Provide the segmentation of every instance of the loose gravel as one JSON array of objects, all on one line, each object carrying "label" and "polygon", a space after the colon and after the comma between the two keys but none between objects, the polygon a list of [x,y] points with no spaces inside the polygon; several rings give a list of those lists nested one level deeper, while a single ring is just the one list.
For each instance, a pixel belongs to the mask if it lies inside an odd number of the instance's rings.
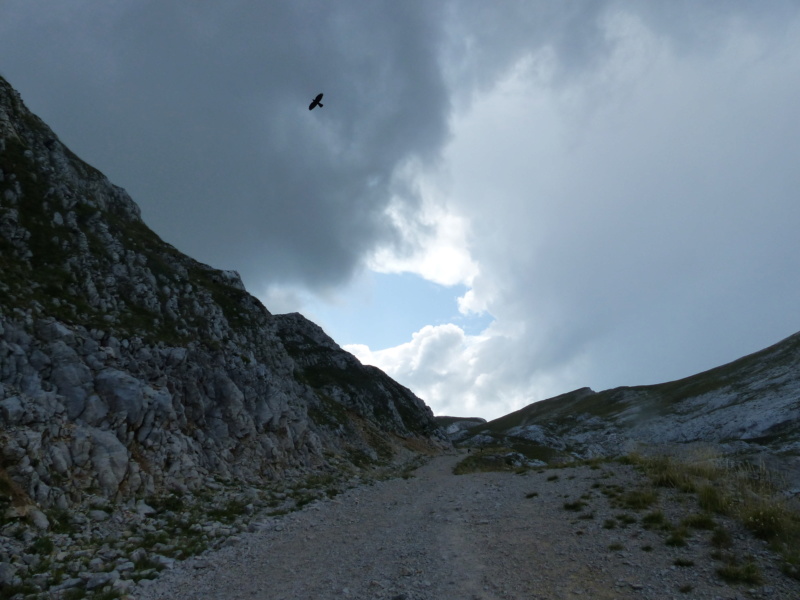
[{"label": "loose gravel", "polygon": [[675,522],[697,510],[695,499],[673,490],[658,490],[658,504],[641,509],[615,508],[603,490],[637,490],[647,483],[633,467],[615,463],[557,469],[530,470],[522,474],[499,472],[454,475],[452,469],[464,456],[463,452],[437,456],[406,479],[399,478],[353,488],[331,499],[320,500],[284,517],[257,519],[250,528],[258,530],[231,538],[227,546],[178,564],[155,580],[144,580],[131,594],[139,600],[252,599],[272,600],[353,599],[377,600],[618,599],[660,600],[673,598],[724,599],[765,598],[795,600],[800,598],[800,583],[780,573],[778,557],[734,523],[714,517],[730,533],[732,546],[723,552],[757,564],[762,580],[757,583],[727,583],[716,573],[723,563],[713,557],[712,532],[691,529],[685,546],[668,546],[666,532],[643,527],[642,517],[658,509],[666,519]]}]

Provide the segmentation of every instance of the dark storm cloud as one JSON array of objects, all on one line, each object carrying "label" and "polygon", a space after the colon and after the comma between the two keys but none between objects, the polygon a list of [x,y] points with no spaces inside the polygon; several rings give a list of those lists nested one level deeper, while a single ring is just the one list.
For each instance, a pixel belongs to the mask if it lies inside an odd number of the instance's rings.
[{"label": "dark storm cloud", "polygon": [[[396,170],[411,158],[434,159],[444,137],[448,103],[438,68],[437,8],[427,2],[225,2],[130,2],[113,3],[84,2],[59,11],[45,2],[12,3],[4,9],[0,69],[29,103],[77,153],[133,194],[149,224],[167,240],[189,254],[220,267],[239,269],[248,282],[292,280],[312,286],[336,284],[345,278],[373,245],[397,238],[383,211],[400,184]],[[325,92],[325,107],[310,114],[306,108],[317,92]]]},{"label": "dark storm cloud", "polygon": [[[601,17],[608,12],[609,2],[531,2],[527,0],[510,0],[501,4],[472,0],[449,3],[448,18],[444,28],[447,41],[445,52],[445,71],[452,85],[465,92],[485,90],[493,86],[509,67],[526,55],[544,48],[550,49],[557,61],[559,77],[574,77],[596,63],[609,48],[601,27]],[[462,104],[470,97],[460,98]]]},{"label": "dark storm cloud", "polygon": [[[691,374],[759,349],[797,330],[798,264],[800,122],[797,118],[800,70],[800,1],[586,0],[256,2],[6,0],[0,4],[0,71],[72,149],[130,191],[151,227],[180,249],[217,267],[239,269],[252,292],[285,295],[282,310],[301,310],[302,297],[350,289],[343,285],[363,262],[392,272],[392,248],[405,250],[399,268],[470,286],[467,305],[488,311],[496,321],[479,336],[468,336],[452,324],[424,327],[406,344],[383,350],[381,365],[422,396],[458,412],[455,402],[500,413],[574,387],[652,383]],[[307,111],[312,97],[324,92],[324,107]]]}]

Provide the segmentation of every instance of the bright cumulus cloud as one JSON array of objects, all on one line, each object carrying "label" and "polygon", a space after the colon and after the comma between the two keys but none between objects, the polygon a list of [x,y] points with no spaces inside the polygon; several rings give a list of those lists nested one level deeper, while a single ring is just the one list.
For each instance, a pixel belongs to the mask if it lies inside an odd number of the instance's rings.
[{"label": "bright cumulus cloud", "polygon": [[375,272],[386,273],[414,273],[432,282],[445,286],[461,284],[470,285],[478,273],[478,266],[472,258],[469,251],[470,223],[468,219],[458,214],[457,207],[450,205],[433,183],[427,180],[423,172],[416,170],[410,175],[422,200],[411,214],[400,201],[389,205],[386,212],[390,220],[399,232],[403,241],[400,246],[382,246],[367,260],[367,267]]},{"label": "bright cumulus cloud", "polygon": [[522,332],[502,332],[494,323],[478,335],[467,335],[461,327],[449,323],[444,325],[426,326],[411,335],[411,341],[387,349],[373,350],[366,345],[352,344],[343,347],[365,364],[377,366],[414,391],[432,407],[436,414],[467,416],[499,417],[529,402],[532,394],[543,399],[557,394],[570,379],[570,374],[552,369],[539,370],[525,365],[526,357],[509,356],[508,349],[523,343]]},{"label": "bright cumulus cloud", "polygon": [[460,327],[453,324],[426,326],[413,334],[411,341],[392,348],[374,351],[363,345],[349,345],[344,347],[364,363],[377,366],[413,389],[441,414],[452,412],[463,415],[465,411],[479,411],[482,401],[490,399],[481,397],[487,392],[477,381],[483,374],[475,359],[484,340],[479,336],[467,336]]}]

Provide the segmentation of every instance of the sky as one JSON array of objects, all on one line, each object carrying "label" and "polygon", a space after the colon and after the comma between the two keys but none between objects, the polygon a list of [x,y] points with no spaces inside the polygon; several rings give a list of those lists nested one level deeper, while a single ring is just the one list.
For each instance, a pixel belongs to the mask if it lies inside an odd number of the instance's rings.
[{"label": "sky", "polygon": [[[438,414],[495,418],[529,404],[587,385],[595,390],[659,383],[692,375],[762,349],[800,330],[800,1],[586,0],[485,2],[481,0],[299,0],[290,2],[183,0],[0,0],[0,72],[73,151],[131,194],[150,228],[181,251],[217,268],[238,270],[247,288],[274,313],[302,312],[363,362],[376,365],[416,393]],[[309,112],[308,104],[321,91],[324,106]]]}]

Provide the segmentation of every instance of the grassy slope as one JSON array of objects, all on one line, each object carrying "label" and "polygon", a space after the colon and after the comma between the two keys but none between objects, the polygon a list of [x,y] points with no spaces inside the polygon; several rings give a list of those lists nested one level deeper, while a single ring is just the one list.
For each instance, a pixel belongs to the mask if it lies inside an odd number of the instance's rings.
[{"label": "grassy slope", "polygon": [[797,373],[800,362],[800,332],[787,338],[772,346],[729,363],[689,377],[661,384],[645,386],[621,387],[596,393],[586,387],[546,400],[531,404],[512,413],[473,428],[475,432],[479,431],[501,436],[515,427],[536,424],[554,426],[556,431],[573,426],[580,416],[584,419],[594,417],[613,420],[632,408],[638,411],[639,418],[643,417],[674,414],[678,410],[677,405],[682,401],[725,390],[738,395],[737,402],[744,402],[782,384]]}]

